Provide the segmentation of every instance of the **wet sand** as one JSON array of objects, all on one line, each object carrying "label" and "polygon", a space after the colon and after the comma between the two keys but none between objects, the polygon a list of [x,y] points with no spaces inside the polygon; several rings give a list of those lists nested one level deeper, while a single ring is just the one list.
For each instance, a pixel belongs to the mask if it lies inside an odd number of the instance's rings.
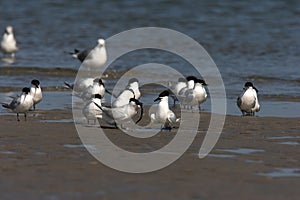
[{"label": "wet sand", "polygon": [[[72,116],[71,111],[63,110],[52,110],[50,111],[36,111],[30,114],[26,123],[21,115],[21,121],[17,123],[15,115],[4,115],[0,117],[1,134],[0,153],[0,173],[1,177],[0,186],[1,190],[0,199],[152,199],[273,199],[299,199],[300,193],[300,156],[299,139],[300,122],[298,118],[252,117],[226,116],[225,126],[217,144],[209,155],[203,159],[199,159],[197,155],[205,134],[199,133],[186,153],[176,162],[161,170],[146,174],[130,174],[117,171],[107,167],[95,159],[82,146],[74,125],[70,120]],[[162,146],[172,139],[174,132],[163,131],[154,141],[156,146]],[[199,131],[205,131],[210,117],[209,113],[202,113]],[[121,131],[114,129],[107,129],[106,133],[113,139],[119,138]],[[121,143],[129,148],[138,145],[136,141],[132,142],[124,136]],[[145,144],[140,146],[141,149],[149,145]],[[55,122],[60,120],[64,122]]]}]

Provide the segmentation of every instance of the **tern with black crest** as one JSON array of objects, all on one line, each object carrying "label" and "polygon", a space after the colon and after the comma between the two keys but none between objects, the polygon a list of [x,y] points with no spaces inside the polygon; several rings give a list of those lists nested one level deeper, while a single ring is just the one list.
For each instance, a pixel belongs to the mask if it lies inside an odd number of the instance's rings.
[{"label": "tern with black crest", "polygon": [[30,88],[25,87],[25,88],[22,89],[22,94],[14,98],[13,99],[10,104],[5,103],[1,103],[3,107],[11,110],[12,112],[17,113],[17,120],[20,121],[19,117],[19,113],[23,113],[25,117],[25,122],[26,120],[27,112],[31,109],[34,103],[32,95],[30,93]]},{"label": "tern with black crest", "polygon": [[110,108],[102,106],[96,103],[95,104],[96,106],[102,110],[102,118],[99,118],[105,121],[107,123],[116,127],[120,122],[122,126],[122,123],[127,121],[129,120],[138,113],[138,108],[142,109],[141,110],[140,116],[138,120],[134,123],[138,123],[142,118],[143,114],[143,105],[140,101],[136,100],[138,99],[130,98],[128,103],[127,104],[120,107],[114,108]]},{"label": "tern with black crest", "polygon": [[42,96],[42,91],[41,89],[39,80],[38,80],[35,79],[31,81],[31,83],[30,94],[32,95],[34,103],[33,106],[34,111],[35,109],[36,104],[37,104],[42,101],[43,95]]},{"label": "tern with black crest", "polygon": [[242,94],[237,98],[237,105],[241,111],[243,116],[246,115],[250,115],[254,116],[255,114],[256,111],[257,113],[260,109],[260,107],[257,94],[258,91],[256,87],[255,88],[252,82],[246,82],[243,89],[244,90]]},{"label": "tern with black crest", "polygon": [[128,82],[128,84],[125,89],[121,92],[113,103],[112,106],[116,108],[117,107],[121,107],[127,104],[128,104],[128,102],[131,98],[138,99],[140,98],[141,94],[139,88],[139,81],[135,78],[131,78]]},{"label": "tern with black crest", "polygon": [[155,99],[154,102],[159,101],[154,113],[150,113],[151,124],[152,123],[158,123],[162,124],[162,128],[166,128],[171,129],[174,124],[179,121],[180,121],[180,119],[175,117],[177,116],[175,114],[172,110],[169,109],[169,101],[168,103],[169,92],[167,89],[159,94],[158,98]]}]

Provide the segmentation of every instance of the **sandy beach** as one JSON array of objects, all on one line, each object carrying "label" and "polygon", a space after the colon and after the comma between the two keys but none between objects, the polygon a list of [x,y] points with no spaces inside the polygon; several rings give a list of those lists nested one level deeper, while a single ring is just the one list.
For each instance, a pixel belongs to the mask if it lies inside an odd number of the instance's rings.
[{"label": "sandy beach", "polygon": [[[0,184],[1,192],[0,199],[156,199],[285,199],[298,199],[300,194],[299,189],[300,184],[299,145],[300,140],[299,136],[300,124],[298,118],[252,117],[226,116],[226,121],[221,137],[211,153],[203,159],[199,159],[197,155],[205,134],[198,134],[187,152],[176,162],[161,170],[145,174],[131,174],[120,172],[105,166],[94,158],[82,145],[73,123],[69,121],[73,118],[70,110],[51,110],[49,111],[37,111],[30,113],[27,122],[21,116],[21,121],[17,123],[15,115],[5,115],[0,118],[1,133],[0,156],[1,163],[0,170],[1,179]],[[163,145],[174,136],[174,132],[163,131],[154,141],[158,146]],[[202,112],[199,130],[204,131],[210,119],[210,114]],[[106,133],[113,139],[122,132],[116,129],[107,129]],[[138,146],[136,142],[132,142],[124,136],[123,143],[129,146]],[[140,148],[148,145],[144,144]]]}]

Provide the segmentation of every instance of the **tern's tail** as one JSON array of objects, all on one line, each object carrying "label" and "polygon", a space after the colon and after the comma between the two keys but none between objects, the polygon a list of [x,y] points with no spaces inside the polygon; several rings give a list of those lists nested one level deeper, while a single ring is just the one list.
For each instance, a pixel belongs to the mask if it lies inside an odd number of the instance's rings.
[{"label": "tern's tail", "polygon": [[2,106],[5,108],[9,108],[9,105],[6,103],[2,103],[1,101]]},{"label": "tern's tail", "polygon": [[78,54],[81,52],[77,49],[74,49],[74,52],[66,52],[69,53],[72,57],[77,58],[78,58]]},{"label": "tern's tail", "polygon": [[73,85],[65,81],[64,83],[69,89],[73,89]]}]

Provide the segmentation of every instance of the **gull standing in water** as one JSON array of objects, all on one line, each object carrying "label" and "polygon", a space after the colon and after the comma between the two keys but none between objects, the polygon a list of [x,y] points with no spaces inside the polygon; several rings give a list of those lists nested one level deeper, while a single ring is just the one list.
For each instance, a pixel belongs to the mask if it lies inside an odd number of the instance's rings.
[{"label": "gull standing in water", "polygon": [[256,111],[257,113],[260,109],[260,106],[258,100],[257,93],[258,91],[256,87],[255,88],[252,82],[246,82],[243,89],[244,91],[237,99],[237,105],[241,111],[243,116],[246,114],[246,115],[250,115],[254,116],[255,114]]},{"label": "gull standing in water", "polygon": [[13,111],[11,112],[17,113],[17,120],[20,121],[19,118],[19,113],[24,113],[25,119],[26,122],[26,114],[32,107],[34,103],[32,95],[30,93],[30,88],[25,87],[25,88],[22,89],[22,93],[21,95],[14,98],[10,104],[5,103],[1,103],[3,107],[9,109]]},{"label": "gull standing in water", "polygon": [[131,98],[138,99],[140,98],[141,94],[139,88],[139,81],[135,78],[133,78],[129,80],[128,84],[125,89],[120,93],[114,102],[113,101],[112,107],[120,107],[126,105]]},{"label": "gull standing in water", "polygon": [[40,82],[37,80],[35,79],[31,81],[31,84],[30,93],[33,98],[33,103],[34,101],[33,108],[35,111],[35,105],[42,101],[43,95],[42,96],[42,91],[40,86]]},{"label": "gull standing in water", "polygon": [[95,48],[92,49],[88,54],[84,60],[83,59],[82,65],[88,69],[98,69],[106,63],[107,59],[107,54],[105,44],[105,40],[103,39],[98,39],[98,43]]},{"label": "gull standing in water", "polygon": [[177,120],[176,116],[173,111],[169,109],[169,105],[168,100],[169,92],[167,89],[159,94],[159,97],[154,100],[154,102],[159,101],[158,105],[154,113],[150,113],[151,124],[152,123],[161,123],[163,124],[162,128],[166,128],[171,129],[173,125],[174,124],[181,120],[178,118]]},{"label": "gull standing in water", "polygon": [[101,102],[102,96],[99,94],[95,94],[91,97],[90,101],[87,102],[82,111],[83,114],[86,118],[89,125],[89,121],[92,120],[94,121],[94,125],[95,123],[97,118],[102,118],[102,111],[99,107],[94,104],[101,106]]},{"label": "gull standing in water", "polygon": [[132,117],[138,113],[138,110],[139,106],[141,109],[141,113],[139,119],[135,122],[137,123],[142,119],[143,113],[143,105],[140,101],[136,100],[138,99],[130,98],[128,103],[127,104],[120,107],[114,108],[110,108],[102,106],[96,103],[95,104],[96,106],[102,110],[102,120],[103,120],[107,123],[116,127],[117,127],[117,124],[121,122],[125,122],[132,118]]},{"label": "gull standing in water", "polygon": [[12,59],[13,58],[15,57],[15,54],[18,50],[17,43],[14,37],[13,28],[12,26],[7,26],[4,33],[1,43],[1,49],[4,55],[5,54],[11,54]]}]

